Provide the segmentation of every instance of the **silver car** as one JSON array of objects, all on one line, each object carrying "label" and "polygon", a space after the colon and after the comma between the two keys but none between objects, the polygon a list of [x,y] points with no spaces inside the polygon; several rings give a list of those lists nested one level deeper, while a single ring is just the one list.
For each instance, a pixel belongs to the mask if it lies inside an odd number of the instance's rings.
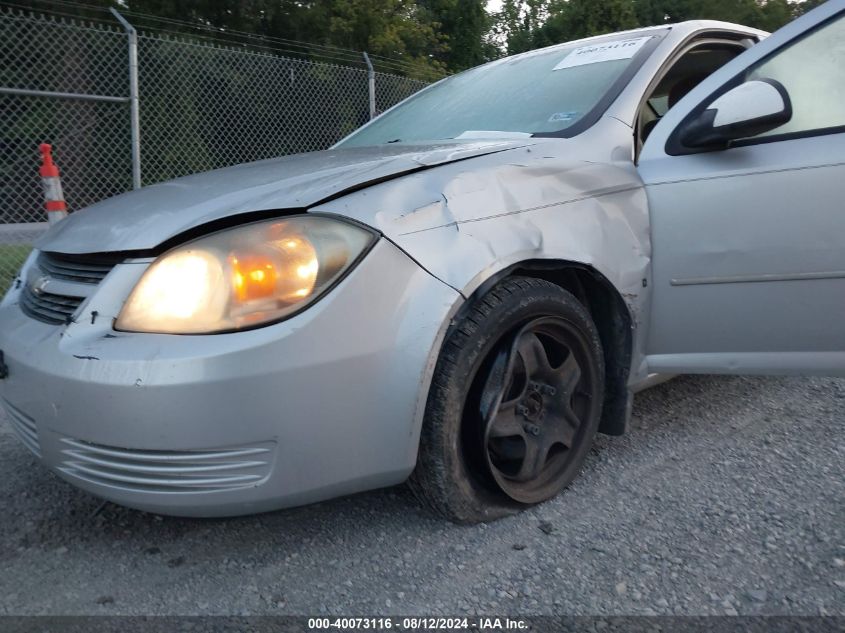
[{"label": "silver car", "polygon": [[831,0],[771,36],[740,26],[706,20],[607,35],[506,58],[443,80],[386,112],[327,151],[246,164],[144,188],[76,212],[43,236],[0,306],[0,396],[16,434],[47,467],[83,490],[127,506],[173,515],[210,516],[260,512],[408,481],[428,507],[455,521],[489,520],[551,498],[576,477],[596,433],[623,434],[635,392],[656,375],[679,373],[845,373],[845,0]]}]

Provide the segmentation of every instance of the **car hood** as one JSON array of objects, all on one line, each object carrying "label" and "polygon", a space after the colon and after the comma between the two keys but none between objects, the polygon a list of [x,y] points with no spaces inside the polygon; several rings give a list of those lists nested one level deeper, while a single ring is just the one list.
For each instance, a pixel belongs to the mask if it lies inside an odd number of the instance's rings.
[{"label": "car hood", "polygon": [[199,226],[241,214],[259,211],[304,209],[353,191],[409,173],[465,159],[532,145],[534,139],[464,142],[443,142],[418,145],[389,145],[362,148],[336,149],[272,159],[206,172],[147,187],[111,198],[73,213],[35,243],[38,249],[71,254],[151,250],[172,238]]}]

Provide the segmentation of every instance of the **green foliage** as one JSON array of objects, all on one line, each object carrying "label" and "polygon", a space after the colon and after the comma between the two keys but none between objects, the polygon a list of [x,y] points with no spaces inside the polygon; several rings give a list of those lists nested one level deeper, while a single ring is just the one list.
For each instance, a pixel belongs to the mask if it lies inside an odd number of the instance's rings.
[{"label": "green foliage", "polygon": [[354,50],[366,51],[372,54],[409,60],[420,66],[430,65],[435,68],[439,66],[434,57],[443,51],[445,36],[436,32],[433,23],[423,19],[423,12],[417,4],[408,0],[334,0],[325,7],[329,27],[325,38],[332,44]]},{"label": "green foliage", "polygon": [[804,0],[799,4],[794,6],[794,9],[797,15],[802,15],[807,12],[813,9],[827,1],[828,0]]},{"label": "green foliage", "polygon": [[635,28],[639,25],[632,0],[606,0],[602,2],[591,0],[558,0],[549,6],[549,17],[540,29],[535,39],[543,45],[583,38],[588,36]]},{"label": "green foliage", "polygon": [[0,297],[4,296],[12,281],[17,275],[31,249],[30,245],[0,245],[0,280]]},{"label": "green foliage", "polygon": [[[367,52],[379,61],[379,57],[401,62],[401,68],[385,66],[384,71],[429,78],[444,72],[456,72],[501,56],[583,37],[639,27],[697,19],[722,20],[773,31],[825,0],[502,0],[499,12],[489,14],[485,0],[86,0],[90,5],[117,5],[129,11],[214,27],[222,38],[236,30],[264,37]],[[311,50],[310,57],[333,62],[328,51]],[[355,54],[346,53],[348,63],[355,60]],[[179,24],[171,23],[167,28],[180,30]],[[52,0],[39,0],[49,5]]]},{"label": "green foliage", "polygon": [[497,36],[504,41],[506,54],[510,55],[530,50],[545,45],[538,35],[547,17],[548,0],[503,0],[502,9],[498,16],[496,28]]},{"label": "green foliage", "polygon": [[723,20],[773,32],[797,16],[821,4],[824,0],[807,0],[800,2],[785,0],[504,0],[501,11],[496,16],[495,31],[507,55],[584,37],[634,28],[697,19]]},{"label": "green foliage", "polygon": [[489,44],[485,37],[492,27],[491,17],[485,9],[484,2],[479,0],[417,0],[422,10],[422,18],[443,36],[441,49],[435,52],[434,57],[450,70],[455,71],[461,70],[481,64],[497,55],[497,50]]},{"label": "green foliage", "polygon": [[[223,38],[235,30],[277,40],[292,40],[318,46],[338,47],[352,51],[363,51],[402,62],[405,74],[430,76],[434,73],[441,74],[448,68],[468,67],[485,61],[484,35],[489,28],[489,19],[484,9],[484,0],[208,0],[127,0],[129,11],[153,15],[160,18],[184,21],[216,27]],[[319,59],[321,55],[330,55],[330,51],[316,49],[310,57]]]}]

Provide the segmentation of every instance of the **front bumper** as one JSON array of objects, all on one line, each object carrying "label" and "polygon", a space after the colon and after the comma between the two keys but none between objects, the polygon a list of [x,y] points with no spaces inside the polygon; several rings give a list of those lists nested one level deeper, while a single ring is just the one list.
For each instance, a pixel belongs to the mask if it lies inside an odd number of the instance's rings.
[{"label": "front bumper", "polygon": [[48,325],[24,315],[17,304],[19,291],[13,290],[0,305],[0,344],[10,375],[0,382],[0,396],[15,431],[44,464],[73,484],[105,499],[147,511],[186,516],[223,516],[271,510],[402,482],[413,469],[425,396],[439,338],[460,295],[425,271],[389,242],[381,239],[358,267],[318,303],[286,322],[246,332],[203,336],[181,336],[114,332],[113,318],[147,264],[121,264],[111,271],[68,326]]}]

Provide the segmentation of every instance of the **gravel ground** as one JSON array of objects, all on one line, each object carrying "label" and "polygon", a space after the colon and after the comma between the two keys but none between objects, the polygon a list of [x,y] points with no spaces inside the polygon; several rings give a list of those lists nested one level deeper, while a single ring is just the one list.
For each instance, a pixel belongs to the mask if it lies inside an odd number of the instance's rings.
[{"label": "gravel ground", "polygon": [[186,520],[154,516],[109,504],[95,514],[100,502],[44,471],[15,440],[7,424],[0,425],[0,614],[455,614],[471,612],[509,614],[736,614],[845,615],[845,380],[812,378],[682,377],[638,396],[631,434],[621,438],[600,437],[580,479],[559,498],[517,516],[487,525],[459,527],[426,515],[403,486],[298,509],[230,520]]}]

